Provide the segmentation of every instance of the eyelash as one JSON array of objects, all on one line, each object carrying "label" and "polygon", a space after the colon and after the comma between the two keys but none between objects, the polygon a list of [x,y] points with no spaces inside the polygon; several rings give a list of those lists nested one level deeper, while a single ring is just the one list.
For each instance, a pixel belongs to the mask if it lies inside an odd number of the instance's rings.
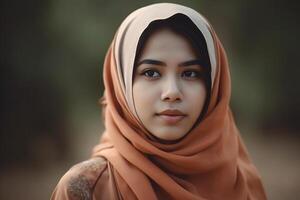
[{"label": "eyelash", "polygon": [[[182,73],[182,77],[186,77],[188,79],[198,79],[202,77],[202,75],[199,71],[195,70],[187,70]],[[140,74],[144,76],[145,76],[150,79],[156,79],[160,77],[161,76],[159,72],[156,70],[150,69],[148,69],[144,71]],[[183,75],[187,73],[190,73],[188,74],[194,73],[194,75],[192,76],[185,76]],[[151,75],[149,75],[149,72],[154,73]],[[155,75],[153,74],[158,73]]]}]

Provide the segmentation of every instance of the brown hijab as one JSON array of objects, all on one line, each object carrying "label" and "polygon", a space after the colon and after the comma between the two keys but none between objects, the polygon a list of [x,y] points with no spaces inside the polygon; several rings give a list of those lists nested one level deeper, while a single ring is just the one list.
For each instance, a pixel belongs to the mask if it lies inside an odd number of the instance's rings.
[{"label": "brown hijab", "polygon": [[[136,199],[151,200],[160,199],[197,200],[211,199],[236,200],[257,199],[262,200],[266,199],[263,187],[257,171],[250,159],[234,121],[229,105],[230,94],[231,90],[229,68],[226,55],[221,43],[211,26],[203,16],[191,9],[180,5],[167,3],[160,3],[141,8],[135,11],[126,18],[119,28],[106,56],[104,66],[104,73],[105,95],[103,103],[105,107],[105,130],[100,143],[94,148],[93,157],[104,156],[113,168],[109,174],[116,180],[117,193],[124,199]],[[132,95],[132,76],[137,44],[142,33],[152,21],[168,18],[179,13],[186,15],[199,29],[206,40],[211,66],[211,77],[212,83],[211,96],[207,112],[202,121],[181,140],[172,144],[165,144],[152,140],[148,132],[138,119],[134,107]]]}]

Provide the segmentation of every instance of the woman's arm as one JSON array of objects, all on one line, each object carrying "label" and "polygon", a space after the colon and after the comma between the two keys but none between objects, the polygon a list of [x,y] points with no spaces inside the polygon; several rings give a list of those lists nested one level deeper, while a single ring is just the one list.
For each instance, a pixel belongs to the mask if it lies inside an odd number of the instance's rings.
[{"label": "woman's arm", "polygon": [[51,200],[92,200],[94,195],[94,191],[95,187],[99,181],[107,181],[102,176],[107,169],[107,163],[105,159],[100,157],[98,158],[93,158],[89,160],[80,163],[74,166],[62,177],[52,193]]}]

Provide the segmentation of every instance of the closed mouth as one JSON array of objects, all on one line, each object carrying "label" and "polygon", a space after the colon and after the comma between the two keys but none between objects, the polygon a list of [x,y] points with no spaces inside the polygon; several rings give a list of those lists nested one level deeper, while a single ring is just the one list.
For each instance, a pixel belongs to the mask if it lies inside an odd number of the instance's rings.
[{"label": "closed mouth", "polygon": [[165,110],[161,112],[160,112],[156,115],[160,115],[175,116],[183,116],[187,115],[185,114],[179,110],[175,109],[169,109]]},{"label": "closed mouth", "polygon": [[167,124],[175,124],[182,120],[182,119],[187,115],[182,112],[178,110],[172,110],[168,109],[170,110],[165,110],[157,114],[157,115],[161,120]]}]

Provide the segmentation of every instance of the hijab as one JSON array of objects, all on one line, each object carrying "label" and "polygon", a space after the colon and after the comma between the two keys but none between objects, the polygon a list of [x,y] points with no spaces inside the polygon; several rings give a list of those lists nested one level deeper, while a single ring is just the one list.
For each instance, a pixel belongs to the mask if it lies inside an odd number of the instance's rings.
[{"label": "hijab", "polygon": [[[117,190],[116,190],[123,199],[142,199],[146,200],[165,199],[184,199],[189,200],[222,199],[227,200],[266,199],[260,176],[251,160],[237,128],[229,106],[231,89],[229,67],[225,51],[212,27],[205,18],[193,9],[178,4],[160,3],[141,8],[130,14],[123,22],[119,28],[109,48],[105,59],[103,76],[105,89],[103,100],[105,121],[105,129],[99,144],[93,149],[93,157],[104,157],[111,165],[110,176],[114,178]],[[206,42],[211,69],[211,93],[207,110],[200,123],[196,124],[192,130],[182,139],[175,143],[165,144],[152,139],[146,129],[138,118],[135,110],[132,91],[134,64],[139,40],[145,29],[154,21],[167,19],[177,14],[183,14],[192,21],[201,32]]]}]

